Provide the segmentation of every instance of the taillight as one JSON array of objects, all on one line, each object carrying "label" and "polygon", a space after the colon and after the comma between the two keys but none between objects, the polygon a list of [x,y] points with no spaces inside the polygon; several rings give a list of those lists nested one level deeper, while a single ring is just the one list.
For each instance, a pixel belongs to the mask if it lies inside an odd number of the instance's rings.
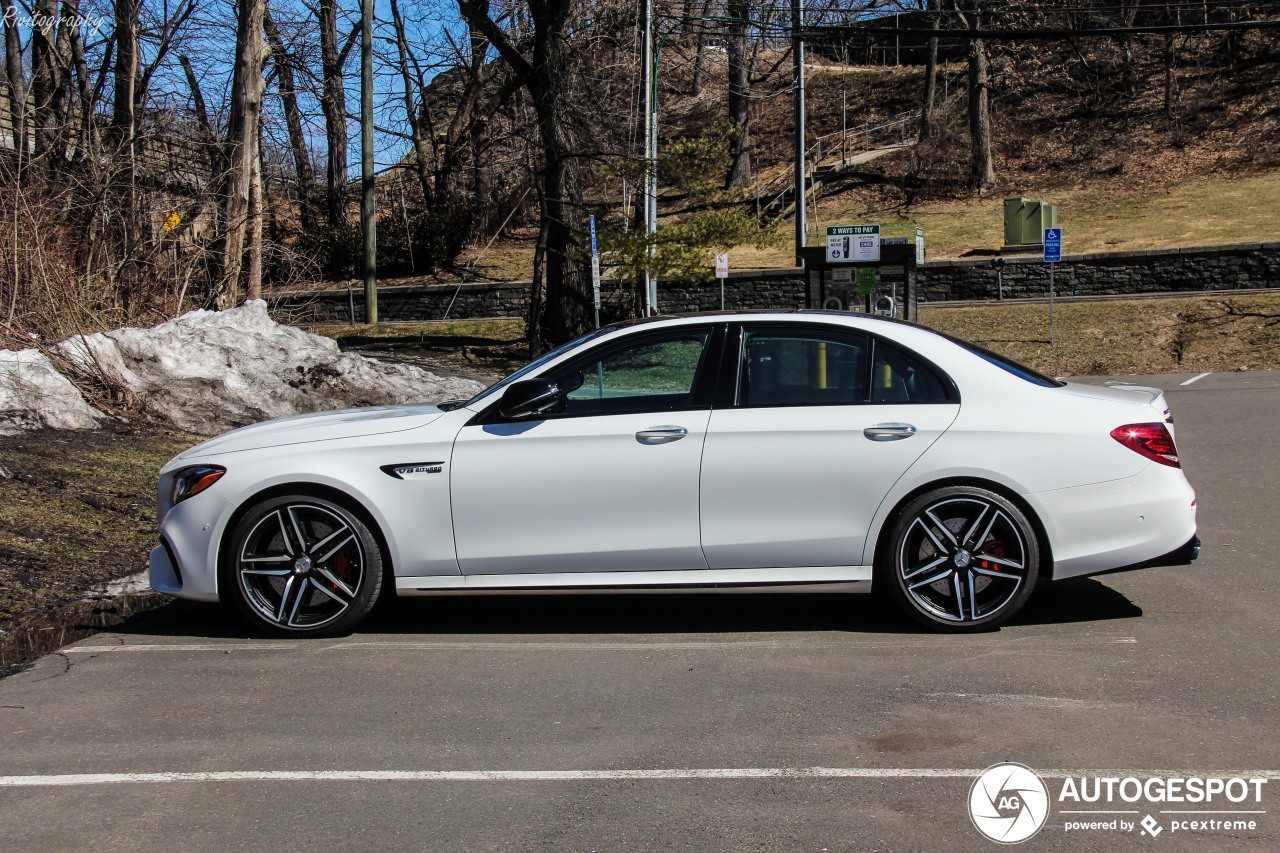
[{"label": "taillight", "polygon": [[1110,435],[1123,445],[1145,457],[1161,464],[1180,469],[1180,463],[1173,437],[1164,423],[1142,423],[1125,425],[1112,430]]}]

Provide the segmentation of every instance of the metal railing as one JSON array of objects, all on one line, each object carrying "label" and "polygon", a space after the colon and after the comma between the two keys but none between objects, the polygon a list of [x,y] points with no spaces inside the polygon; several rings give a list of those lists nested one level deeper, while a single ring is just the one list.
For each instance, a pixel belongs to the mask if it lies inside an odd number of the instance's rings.
[{"label": "metal railing", "polygon": [[[829,158],[843,164],[856,154],[886,146],[887,131],[896,129],[899,143],[905,144],[908,140],[909,126],[919,118],[919,110],[910,110],[895,115],[878,123],[867,122],[817,137],[805,151],[805,160],[811,179],[814,170],[823,165],[830,165],[824,161]],[[793,188],[794,182],[794,164],[758,192],[761,215],[782,201]],[[839,156],[835,157],[829,153],[824,157],[824,143],[828,152],[832,151],[831,140],[836,140]]]},{"label": "metal railing", "polygon": [[[851,147],[857,153],[884,146],[887,131],[896,129],[899,143],[906,143],[909,125],[918,120],[919,110],[910,110],[898,114],[884,121],[874,124],[869,122],[817,137],[810,148],[814,165],[822,165],[824,143],[837,138],[841,161],[849,159]],[[837,146],[827,145],[827,150],[833,152]],[[876,144],[871,144],[874,138]]]}]

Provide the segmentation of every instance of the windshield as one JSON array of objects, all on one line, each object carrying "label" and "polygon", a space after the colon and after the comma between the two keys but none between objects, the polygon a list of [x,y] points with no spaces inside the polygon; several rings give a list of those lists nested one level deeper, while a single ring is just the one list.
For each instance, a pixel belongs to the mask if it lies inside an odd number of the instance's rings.
[{"label": "windshield", "polygon": [[615,330],[617,326],[608,326],[591,332],[556,349],[545,354],[494,384],[485,389],[465,403],[462,407],[469,407],[510,384],[523,378],[572,349],[597,337]]}]

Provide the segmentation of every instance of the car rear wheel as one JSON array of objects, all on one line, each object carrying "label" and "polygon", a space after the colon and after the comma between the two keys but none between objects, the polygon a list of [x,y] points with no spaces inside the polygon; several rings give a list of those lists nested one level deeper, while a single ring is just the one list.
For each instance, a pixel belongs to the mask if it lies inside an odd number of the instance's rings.
[{"label": "car rear wheel", "polygon": [[321,498],[297,495],[269,499],[253,507],[235,527],[224,567],[224,588],[233,587],[237,606],[246,619],[268,632],[281,636],[304,637],[332,636],[348,632],[372,609],[382,589],[383,558],[378,542],[366,525],[345,507]]},{"label": "car rear wheel", "polygon": [[1039,576],[1040,554],[1035,532],[1024,512],[1000,494],[976,487],[958,486],[936,489],[915,499],[902,510],[892,528],[890,546],[885,551],[879,580],[888,584],[891,596],[914,619],[934,629],[957,632],[991,629],[1003,623],[1019,611],[1034,590]]}]

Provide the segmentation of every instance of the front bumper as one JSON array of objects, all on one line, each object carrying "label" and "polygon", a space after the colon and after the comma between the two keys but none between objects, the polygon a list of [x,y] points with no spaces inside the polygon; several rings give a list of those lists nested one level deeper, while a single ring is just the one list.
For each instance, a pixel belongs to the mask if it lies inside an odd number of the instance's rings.
[{"label": "front bumper", "polygon": [[162,544],[151,551],[149,577],[151,588],[180,598],[203,601],[219,601],[216,570],[218,543],[230,514],[231,506],[214,487],[174,506],[166,513],[160,525]]}]

